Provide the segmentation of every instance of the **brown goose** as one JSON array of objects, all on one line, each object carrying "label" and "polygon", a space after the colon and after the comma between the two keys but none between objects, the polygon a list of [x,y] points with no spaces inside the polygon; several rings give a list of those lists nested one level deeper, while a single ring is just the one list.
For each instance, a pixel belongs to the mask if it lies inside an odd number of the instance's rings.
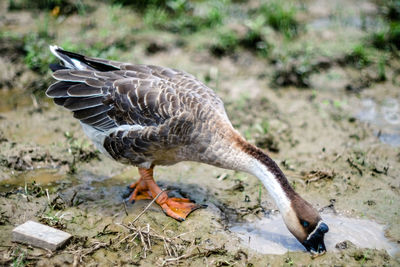
[{"label": "brown goose", "polygon": [[74,117],[80,121],[84,131],[102,153],[120,162],[138,166],[141,178],[130,186],[133,190],[129,200],[150,199],[160,195],[156,200],[166,214],[182,222],[190,212],[201,207],[187,199],[171,198],[158,187],[153,178],[153,168],[157,165],[171,165],[181,161],[193,161],[210,164],[219,167],[247,172],[257,177],[264,185],[274,199],[290,232],[313,254],[323,254],[326,250],[324,242],[324,235],[328,230],[328,226],[324,223],[316,210],[293,190],[285,176],[275,162],[262,151],[249,143],[233,128],[227,116],[222,102],[212,90],[191,75],[179,70],[149,65],[139,65],[88,57],[63,50],[56,46],[50,46],[51,52],[61,60],[61,65],[51,65],[53,76],[58,81],[50,86],[46,92],[49,97],[53,98],[55,103],[72,111]]}]

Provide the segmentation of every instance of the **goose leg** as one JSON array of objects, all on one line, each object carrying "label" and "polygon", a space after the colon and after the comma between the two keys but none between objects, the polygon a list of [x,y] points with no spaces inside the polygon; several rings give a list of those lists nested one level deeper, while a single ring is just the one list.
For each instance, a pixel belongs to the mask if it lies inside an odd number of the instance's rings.
[{"label": "goose leg", "polygon": [[152,199],[160,194],[156,201],[157,204],[160,205],[164,212],[169,216],[179,221],[184,221],[189,214],[193,211],[202,207],[202,206],[191,202],[189,199],[183,198],[172,198],[168,197],[167,193],[163,191],[160,195],[161,190],[154,180],[153,175],[153,168],[147,169],[139,168],[140,180],[130,185],[130,189],[134,189],[128,200],[133,202],[140,199]]},{"label": "goose leg", "polygon": [[137,182],[133,183],[128,187],[131,189],[133,189],[133,191],[130,196],[129,199],[129,201],[133,203],[137,200],[146,199],[153,199],[151,195],[150,191],[149,191],[145,181],[141,177]]}]

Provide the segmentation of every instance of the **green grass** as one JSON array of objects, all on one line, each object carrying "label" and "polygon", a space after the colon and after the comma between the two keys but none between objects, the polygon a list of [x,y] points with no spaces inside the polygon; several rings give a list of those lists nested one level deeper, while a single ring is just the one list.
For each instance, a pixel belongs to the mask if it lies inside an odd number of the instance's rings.
[{"label": "green grass", "polygon": [[33,33],[28,35],[24,39],[24,49],[26,54],[25,57],[25,62],[29,68],[33,70],[42,74],[47,73],[49,64],[54,61],[54,57],[51,54],[47,46],[51,43],[50,38],[46,37],[41,37],[39,34]]},{"label": "green grass", "polygon": [[65,15],[69,15],[74,13],[85,14],[92,8],[82,2],[82,0],[35,0],[36,1],[28,0],[8,0],[8,10],[19,10],[24,9],[33,11],[42,10],[53,11],[55,16],[60,14]]},{"label": "green grass", "polygon": [[395,21],[391,22],[389,30],[387,36],[387,41],[398,49],[400,49],[400,21]]},{"label": "green grass", "polygon": [[223,8],[218,5],[211,5],[204,14],[196,14],[195,10],[191,10],[186,12],[175,13],[175,15],[171,17],[169,22],[163,27],[167,30],[173,32],[185,34],[189,34],[197,32],[202,30],[207,29],[213,28],[222,24],[224,16],[222,12]]},{"label": "green grass", "polygon": [[370,38],[371,42],[371,44],[375,47],[379,49],[386,49],[388,48],[387,44],[388,44],[386,39],[386,32],[382,30],[371,34]]},{"label": "green grass", "polygon": [[19,247],[18,247],[12,252],[12,255],[13,259],[12,264],[13,267],[22,267],[27,265],[26,256],[26,252],[24,251]]},{"label": "green grass", "polygon": [[383,3],[380,3],[383,8],[383,12],[386,18],[390,21],[400,21],[400,1],[396,0],[384,0]]},{"label": "green grass", "polygon": [[152,8],[148,8],[144,14],[143,19],[144,24],[148,27],[153,28],[160,28],[168,22],[169,18],[167,13],[166,10],[158,7],[150,7]]},{"label": "green grass", "polygon": [[357,44],[359,45],[354,46],[352,50],[347,56],[347,61],[348,61],[356,67],[361,69],[361,68],[365,67],[371,63],[370,55],[368,49],[365,45],[361,44]]},{"label": "green grass", "polygon": [[293,38],[299,33],[300,25],[296,18],[297,8],[289,1],[284,1],[274,0],[262,5],[259,11],[259,14],[263,15],[267,24],[277,31],[281,33],[288,38]]},{"label": "green grass", "polygon": [[249,50],[252,51],[256,52],[259,56],[263,57],[267,57],[269,54],[271,47],[271,46],[266,40],[262,32],[262,27],[256,24],[250,24],[248,29],[245,35],[240,41],[240,45]]},{"label": "green grass", "polygon": [[115,4],[123,6],[127,6],[131,7],[136,10],[140,11],[144,11],[150,8],[154,7],[158,7],[163,9],[167,9],[168,8],[170,3],[173,5],[175,1],[175,5],[186,5],[188,1],[184,0],[173,1],[163,0],[133,0],[135,1],[129,0],[110,0],[110,4]]},{"label": "green grass", "polygon": [[387,80],[386,71],[385,65],[387,64],[387,61],[385,57],[380,57],[378,63],[377,68],[378,66],[378,80],[383,81]]},{"label": "green grass", "polygon": [[400,1],[396,0],[387,0],[382,2],[380,5],[382,11],[382,15],[386,22],[385,27],[371,34],[370,39],[373,46],[379,49],[390,50],[400,49]]},{"label": "green grass", "polygon": [[[23,37],[25,57],[24,59],[27,66],[34,71],[44,75],[49,72],[49,64],[57,61],[55,57],[50,52],[49,45],[54,44],[56,38],[49,33],[48,24],[49,19],[45,19],[41,25],[39,30],[36,32],[28,34]],[[72,42],[68,39],[64,39],[64,41],[57,44],[61,47],[66,50],[72,51],[94,57],[100,57],[117,60],[120,50],[124,50],[127,49],[127,44],[122,40],[117,40],[111,45],[107,45],[104,41],[100,40],[89,45],[85,41]],[[107,36],[102,37],[107,39]]]},{"label": "green grass", "polygon": [[234,30],[228,29],[224,27],[221,27],[216,31],[214,41],[210,48],[210,52],[215,56],[219,57],[227,55],[234,54],[240,48],[242,48],[254,52],[258,55],[262,57],[268,57],[271,46],[265,39],[262,26],[256,23],[249,22],[245,27],[246,31],[241,37],[239,33]]},{"label": "green grass", "polygon": [[[302,33],[303,26],[297,18],[301,8],[293,1],[282,1],[274,0],[263,2],[253,10],[242,2],[227,0],[220,1],[214,0],[193,1],[183,0],[140,0],[136,1],[118,0],[104,0],[108,7],[104,20],[91,27],[97,27],[96,32],[91,28],[82,28],[82,37],[68,39],[56,30],[59,18],[51,15],[49,10],[65,2],[78,4],[71,0],[41,0],[34,5],[47,5],[43,9],[47,15],[38,17],[38,31],[24,36],[25,62],[29,68],[41,74],[48,74],[48,64],[57,60],[49,53],[48,45],[56,43],[65,49],[91,56],[120,60],[121,52],[128,51],[138,40],[137,35],[148,31],[156,33],[167,32],[168,36],[178,36],[190,46],[196,38],[200,39],[198,49],[208,49],[214,56],[219,57],[239,54],[246,50],[260,57],[268,60],[277,66],[271,76],[272,84],[276,86],[294,85],[300,87],[310,87],[310,75],[318,71],[312,64],[321,53],[330,57],[345,53],[347,62],[355,67],[361,69],[371,65],[376,68],[380,81],[387,79],[385,65],[388,61],[382,58],[378,49],[389,51],[400,48],[400,25],[398,21],[398,5],[396,1],[388,1],[383,16],[386,20],[387,24],[374,34],[366,33],[368,40],[350,40],[337,46],[341,49],[332,49],[325,53],[323,48],[330,45],[328,42],[316,45],[313,41],[303,40],[302,36],[295,40],[292,39]],[[21,6],[28,5],[26,0],[9,0],[10,6]],[[124,21],[130,14],[135,20]]]},{"label": "green grass", "polygon": [[237,49],[239,45],[239,39],[237,35],[234,31],[230,30],[226,30],[219,32],[217,35],[216,40],[212,46],[211,46],[210,50],[213,55],[219,57],[234,53]]},{"label": "green grass", "polygon": [[170,32],[184,34],[191,34],[202,30],[216,27],[222,24],[225,16],[224,12],[223,12],[225,5],[229,4],[230,0],[218,1],[212,0],[201,2],[193,2],[185,0],[171,0],[167,1],[163,0],[153,0],[149,1],[113,1],[113,3],[131,6],[142,15],[144,24],[148,27],[155,29],[170,31]]},{"label": "green grass", "polygon": [[371,44],[376,48],[379,49],[390,51],[397,49],[400,49],[400,21],[392,21],[394,22],[390,22],[388,26],[383,29],[376,32],[372,33],[369,39]]}]

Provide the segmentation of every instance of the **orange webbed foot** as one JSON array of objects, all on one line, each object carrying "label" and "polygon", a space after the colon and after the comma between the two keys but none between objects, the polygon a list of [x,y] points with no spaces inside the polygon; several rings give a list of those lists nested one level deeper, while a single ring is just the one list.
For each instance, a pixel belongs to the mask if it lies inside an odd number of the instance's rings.
[{"label": "orange webbed foot", "polygon": [[133,203],[135,200],[146,199],[153,199],[157,197],[155,201],[163,210],[167,215],[179,221],[184,221],[189,214],[193,211],[198,209],[206,207],[206,205],[201,205],[194,203],[190,200],[186,198],[182,198],[168,197],[167,193],[162,191],[159,187],[155,182],[153,178],[153,168],[147,169],[139,168],[140,179],[136,182],[131,184],[128,188],[133,189],[133,191],[128,199]]},{"label": "orange webbed foot", "polygon": [[167,215],[179,221],[184,221],[186,218],[192,211],[205,207],[205,206],[197,204],[192,202],[188,199],[182,198],[169,198],[169,196],[166,200],[159,204]]},{"label": "orange webbed foot", "polygon": [[137,200],[148,199],[153,199],[153,198],[149,189],[147,186],[145,181],[141,179],[138,179],[140,180],[136,182],[131,184],[129,187],[129,188],[134,190],[133,191],[130,195],[128,199],[131,203],[133,203]]}]

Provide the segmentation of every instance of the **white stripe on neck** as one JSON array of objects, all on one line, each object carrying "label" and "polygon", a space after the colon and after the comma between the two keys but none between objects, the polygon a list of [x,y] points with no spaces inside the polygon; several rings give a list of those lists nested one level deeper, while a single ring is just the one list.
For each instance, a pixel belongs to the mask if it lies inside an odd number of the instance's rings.
[{"label": "white stripe on neck", "polygon": [[320,224],[324,221],[320,220],[315,228],[308,236],[306,240],[309,240],[318,229],[319,229],[320,225]]},{"label": "white stripe on neck", "polygon": [[248,171],[259,179],[267,189],[269,193],[273,198],[281,213],[284,214],[292,209],[291,207],[291,203],[288,197],[284,191],[281,185],[277,180],[274,174],[271,173],[266,166],[253,157],[250,161],[250,167]]}]

